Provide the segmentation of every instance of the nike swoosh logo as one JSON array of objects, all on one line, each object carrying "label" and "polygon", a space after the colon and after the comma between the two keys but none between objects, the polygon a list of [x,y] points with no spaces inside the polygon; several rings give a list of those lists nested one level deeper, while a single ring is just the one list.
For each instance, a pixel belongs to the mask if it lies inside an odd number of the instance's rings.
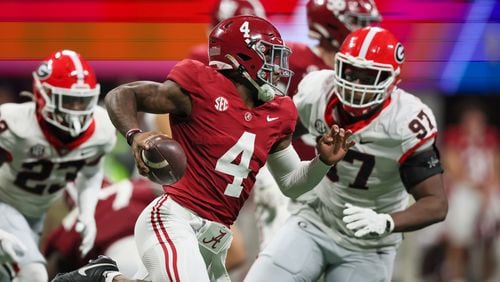
[{"label": "nike swoosh logo", "polygon": [[364,140],[360,139],[359,142],[359,144],[365,144],[374,143],[374,141],[368,140]]},{"label": "nike swoosh logo", "polygon": [[103,266],[110,266],[115,267],[115,265],[114,264],[106,263],[99,263],[101,264],[97,264],[85,266],[79,269],[78,268],[78,273],[83,276],[87,276],[85,272],[90,269]]},{"label": "nike swoosh logo", "polygon": [[271,117],[268,115],[266,119],[267,121],[268,122],[269,122],[279,119],[279,117]]}]

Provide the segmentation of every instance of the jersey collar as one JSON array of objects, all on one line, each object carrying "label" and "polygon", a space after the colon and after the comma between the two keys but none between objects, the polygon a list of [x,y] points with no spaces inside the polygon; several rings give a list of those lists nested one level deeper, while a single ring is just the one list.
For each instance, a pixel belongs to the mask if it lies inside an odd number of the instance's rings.
[{"label": "jersey collar", "polygon": [[69,142],[64,142],[54,133],[49,124],[45,121],[41,115],[37,113],[37,120],[41,130],[48,143],[56,149],[61,156],[72,150],[76,148],[89,139],[93,134],[95,130],[95,119],[93,118],[89,126],[86,131],[82,134],[76,137]]},{"label": "jersey collar", "polygon": [[378,117],[383,110],[391,103],[391,96],[388,97],[384,102],[381,108],[376,112],[365,119],[359,120],[353,123],[347,124],[343,124],[338,107],[336,106],[341,106],[338,97],[334,94],[328,102],[326,108],[324,117],[328,127],[332,127],[334,124],[338,124],[340,126],[350,130],[354,133],[360,130],[370,124],[374,119]]}]

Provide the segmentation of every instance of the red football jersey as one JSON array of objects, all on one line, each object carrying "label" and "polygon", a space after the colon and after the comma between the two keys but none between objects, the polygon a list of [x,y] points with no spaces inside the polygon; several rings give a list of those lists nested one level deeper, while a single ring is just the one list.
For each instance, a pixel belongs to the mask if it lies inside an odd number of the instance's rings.
[{"label": "red football jersey", "polygon": [[247,108],[233,82],[214,69],[194,60],[185,60],[180,62],[173,68],[168,77],[190,93],[192,108],[191,115],[187,118],[171,115],[171,125],[173,136],[182,146],[187,156],[187,169],[182,179],[176,183],[165,187],[165,191],[175,200],[185,207],[205,218],[228,225],[232,225],[254,184],[256,174],[265,163],[272,145],[278,140],[293,133],[297,117],[297,111],[290,97],[277,97],[271,101],[254,108]]},{"label": "red football jersey", "polygon": [[313,52],[309,46],[301,43],[293,42],[287,43],[287,47],[291,48],[292,53],[289,58],[289,67],[294,73],[288,91],[288,96],[295,96],[297,89],[299,83],[306,74],[312,71],[324,69],[333,69],[333,66],[328,65],[319,57]]}]

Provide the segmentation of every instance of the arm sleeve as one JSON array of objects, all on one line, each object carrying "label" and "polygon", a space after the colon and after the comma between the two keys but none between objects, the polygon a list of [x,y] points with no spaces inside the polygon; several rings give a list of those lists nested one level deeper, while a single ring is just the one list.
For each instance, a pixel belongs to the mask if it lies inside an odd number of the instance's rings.
[{"label": "arm sleeve", "polygon": [[104,176],[103,169],[103,160],[99,160],[99,164],[92,166],[86,166],[83,171],[79,173],[75,183],[77,189],[78,197],[77,201],[79,210],[82,217],[94,217],[94,214],[98,199],[98,192],[101,187]]},{"label": "arm sleeve", "polygon": [[283,150],[270,154],[267,160],[267,165],[271,173],[275,179],[281,190],[287,197],[296,198],[314,188],[328,172],[331,166],[324,164],[317,155],[312,161],[299,161],[301,160],[291,145]]},{"label": "arm sleeve", "polygon": [[202,62],[186,59],[177,63],[174,67],[169,73],[167,77],[168,81],[169,80],[175,81],[179,86],[192,94],[204,93],[204,92],[199,80],[200,78],[197,74],[205,72],[205,66]]}]

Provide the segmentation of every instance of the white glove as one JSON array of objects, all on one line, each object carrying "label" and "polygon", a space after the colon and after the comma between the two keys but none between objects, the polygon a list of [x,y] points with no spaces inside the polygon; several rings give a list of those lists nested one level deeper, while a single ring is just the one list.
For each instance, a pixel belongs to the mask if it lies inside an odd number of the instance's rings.
[{"label": "white glove", "polygon": [[359,237],[363,237],[367,235],[372,235],[380,237],[384,236],[391,233],[394,228],[394,222],[392,218],[389,214],[379,214],[371,209],[354,206],[352,204],[346,203],[343,213],[344,214],[343,221],[348,229],[354,232],[354,236]]},{"label": "white glove", "polygon": [[19,262],[20,258],[25,254],[26,248],[24,244],[17,238],[13,235],[5,231],[0,230],[0,264],[14,262]]},{"label": "white glove", "polygon": [[79,216],[76,224],[75,229],[80,235],[82,238],[82,242],[79,248],[82,258],[91,250],[94,245],[95,240],[97,232],[95,220],[91,218]]}]

